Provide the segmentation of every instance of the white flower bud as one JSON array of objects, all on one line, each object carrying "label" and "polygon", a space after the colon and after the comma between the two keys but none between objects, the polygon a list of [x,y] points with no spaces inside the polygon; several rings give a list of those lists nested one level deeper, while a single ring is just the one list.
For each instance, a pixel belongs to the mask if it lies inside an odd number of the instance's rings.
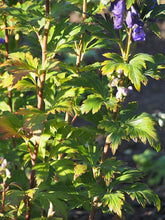
[{"label": "white flower bud", "polygon": [[3,170],[7,165],[7,161],[8,160],[4,159],[1,166]]},{"label": "white flower bud", "polygon": [[124,87],[122,87],[122,92],[123,96],[127,96],[128,94],[128,90]]},{"label": "white flower bud", "polygon": [[123,95],[124,96],[127,96],[128,94],[128,90],[124,87],[118,87],[118,90],[116,94],[116,99],[121,99]]},{"label": "white flower bud", "polygon": [[119,75],[120,76],[123,72],[123,71],[120,67],[117,71],[117,72]]},{"label": "white flower bud", "polygon": [[165,119],[165,113],[159,112],[158,115],[160,118]]},{"label": "white flower bud", "polygon": [[162,127],[163,127],[164,123],[162,119],[159,118],[158,121],[159,126]]},{"label": "white flower bud", "polygon": [[111,85],[113,87],[117,86],[119,82],[119,80],[120,79],[116,78],[112,80]]},{"label": "white flower bud", "polygon": [[6,177],[9,178],[11,177],[11,173],[6,167]]}]

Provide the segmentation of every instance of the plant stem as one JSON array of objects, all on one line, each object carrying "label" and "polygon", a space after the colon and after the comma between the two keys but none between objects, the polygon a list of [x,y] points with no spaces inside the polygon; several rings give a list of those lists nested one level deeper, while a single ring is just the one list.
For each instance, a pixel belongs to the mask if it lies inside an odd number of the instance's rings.
[{"label": "plant stem", "polygon": [[[37,108],[41,110],[43,109],[43,96],[45,80],[46,74],[46,70],[45,72],[44,67],[47,57],[47,45],[48,33],[50,24],[50,20],[47,18],[45,22],[44,34],[43,38],[43,42],[41,43],[42,55],[42,66],[43,72],[39,78],[38,83],[39,81],[39,87],[37,96],[38,100]],[[47,0],[45,1],[46,9],[46,17],[48,17],[49,13],[49,0]]]},{"label": "plant stem", "polygon": [[96,212],[98,210],[94,207],[93,207],[89,215],[89,220],[95,220]]},{"label": "plant stem", "polygon": [[39,144],[37,142],[35,145],[34,152],[35,153],[31,154],[31,160],[32,168],[30,180],[30,189],[34,188],[35,186],[35,170],[33,170],[34,165],[35,166],[37,158]]},{"label": "plant stem", "polygon": [[132,33],[132,29],[131,27],[128,31],[128,36],[126,48],[125,52],[125,56],[123,58],[124,62],[128,62],[130,50],[131,43],[132,43],[131,39]]},{"label": "plant stem", "polygon": [[3,212],[5,204],[5,192],[6,188],[5,190],[5,184],[6,184],[4,179],[3,178],[3,182],[2,195],[2,200],[1,213]]},{"label": "plant stem", "polygon": [[125,54],[124,47],[122,39],[122,36],[121,29],[119,29],[120,40],[119,44],[118,42],[121,52],[121,53],[124,58]]},{"label": "plant stem", "polygon": [[134,56],[136,51],[136,47],[137,43],[135,42],[134,41],[133,45],[132,58]]},{"label": "plant stem", "polygon": [[[78,70],[83,58],[83,48],[84,34],[86,33],[82,33],[80,39],[79,47],[78,49],[76,65],[77,67],[77,72]],[[87,0],[83,0],[83,15],[82,13],[83,20],[83,24],[86,18],[87,4]]]}]

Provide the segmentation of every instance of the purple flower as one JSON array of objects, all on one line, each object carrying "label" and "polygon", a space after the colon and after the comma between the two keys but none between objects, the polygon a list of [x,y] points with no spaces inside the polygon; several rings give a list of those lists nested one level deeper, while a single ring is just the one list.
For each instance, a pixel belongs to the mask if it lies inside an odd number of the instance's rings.
[{"label": "purple flower", "polygon": [[126,19],[126,23],[128,27],[128,28],[132,28],[133,24],[132,12],[130,11],[128,11]]},{"label": "purple flower", "polygon": [[140,26],[143,26],[143,23],[140,19],[139,15],[136,10],[132,5],[131,7],[131,11],[128,11],[126,19],[126,23],[128,27],[128,28],[132,28],[134,24],[136,24]]},{"label": "purple flower", "polygon": [[120,16],[124,14],[125,6],[125,1],[123,0],[115,0],[115,1],[111,3],[111,5],[112,11],[115,16]]},{"label": "purple flower", "polygon": [[5,41],[5,39],[4,38],[0,38],[0,44],[4,43]]},{"label": "purple flower", "polygon": [[124,20],[124,15],[125,5],[125,1],[123,0],[115,0],[115,1],[111,3],[111,9],[115,18],[114,21],[114,27],[115,29],[119,29],[122,28]]},{"label": "purple flower", "polygon": [[146,35],[143,29],[143,27],[136,25],[133,27],[132,37],[134,41],[145,41],[145,37]]},{"label": "purple flower", "polygon": [[115,16],[114,23],[114,27],[115,29],[119,29],[122,28],[124,20],[124,16],[120,15],[122,16]]},{"label": "purple flower", "polygon": [[157,0],[153,0],[154,5],[152,6],[150,10],[151,10],[157,6],[158,5]]}]

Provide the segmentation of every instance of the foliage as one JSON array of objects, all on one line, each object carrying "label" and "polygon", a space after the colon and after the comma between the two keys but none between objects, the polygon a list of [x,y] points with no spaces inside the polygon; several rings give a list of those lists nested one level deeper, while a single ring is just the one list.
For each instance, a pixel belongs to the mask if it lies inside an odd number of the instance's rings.
[{"label": "foliage", "polygon": [[[137,13],[138,22],[144,23],[159,36],[158,26],[153,22],[153,18],[163,18],[165,7],[154,3],[149,0],[123,0],[126,5],[122,12],[123,19],[120,25],[120,30],[116,30],[114,23],[118,17],[111,8],[116,1],[85,1],[73,0],[67,1],[63,0],[27,1],[7,1],[2,1],[0,8],[1,17],[0,22],[0,131],[1,138],[0,156],[1,204],[0,217],[4,219],[67,219],[68,212],[72,209],[82,207],[89,212],[89,219],[93,220],[97,210],[101,209],[104,213],[111,213],[122,217],[125,212],[134,212],[131,206],[127,201],[128,196],[144,207],[146,203],[153,204],[160,210],[160,201],[157,195],[146,185],[141,182],[143,175],[139,170],[129,168],[121,161],[117,160],[115,156],[108,157],[109,148],[114,155],[123,140],[148,143],[158,152],[160,149],[160,143],[156,128],[157,123],[153,117],[147,113],[136,114],[137,104],[133,102],[124,105],[125,98],[133,88],[140,92],[141,84],[147,85],[147,76],[157,79],[163,78],[161,71],[164,67],[165,59],[163,55],[151,55],[142,53],[136,54],[136,39],[144,40],[145,33],[142,26],[140,26],[143,36],[134,36],[137,26],[128,27],[126,15],[134,6]],[[100,61],[97,56],[93,57],[93,61],[89,63],[87,58],[92,54],[97,55],[97,48],[104,48],[108,51],[103,54],[104,61]],[[105,137],[104,148],[99,148],[97,138],[101,135]],[[85,120],[88,125],[77,127],[75,121],[78,118]],[[71,22],[70,18],[74,13],[80,16],[80,22]],[[114,44],[118,46],[121,54],[112,53],[111,48]],[[103,14],[102,10],[109,6],[112,13]]]},{"label": "foliage", "polygon": [[150,186],[154,186],[154,185],[162,183],[164,186],[165,182],[165,176],[163,171],[164,167],[165,156],[161,156],[157,157],[157,153],[156,155],[155,152],[148,149],[143,152],[144,153],[137,155],[136,153],[133,157],[133,158],[136,163],[138,167],[139,165],[139,169],[145,173],[147,177],[147,181]]}]

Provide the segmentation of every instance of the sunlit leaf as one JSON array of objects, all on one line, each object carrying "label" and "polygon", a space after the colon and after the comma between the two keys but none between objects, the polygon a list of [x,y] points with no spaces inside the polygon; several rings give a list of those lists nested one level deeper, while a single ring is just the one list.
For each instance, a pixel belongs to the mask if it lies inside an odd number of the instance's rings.
[{"label": "sunlit leaf", "polygon": [[80,176],[84,174],[87,170],[87,165],[85,164],[77,164],[74,168],[74,180],[75,180]]},{"label": "sunlit leaf", "polygon": [[146,204],[147,203],[151,204],[153,203],[157,208],[159,212],[161,206],[159,197],[154,192],[148,188],[145,184],[141,183],[137,182],[139,183],[132,184],[131,186],[127,187],[124,188],[124,191],[128,194],[129,194],[132,200],[136,199],[138,203],[142,205],[144,208]]},{"label": "sunlit leaf", "polygon": [[121,217],[122,215],[122,206],[124,203],[125,197],[123,193],[119,192],[117,192],[113,193],[105,194],[103,198],[103,204],[104,206],[108,206],[108,207],[110,211],[115,213],[119,216]]},{"label": "sunlit leaf", "polygon": [[2,116],[0,119],[0,133],[4,134],[2,135],[2,139],[5,140],[12,138],[12,137],[17,138],[21,137],[21,136],[18,131],[21,127],[21,122],[16,116],[11,113],[7,116]]},{"label": "sunlit leaf", "polygon": [[93,115],[94,114],[99,111],[103,103],[103,99],[101,97],[94,95],[89,95],[85,101],[84,100],[82,107],[81,105],[81,109],[82,113],[87,113],[92,110]]}]

